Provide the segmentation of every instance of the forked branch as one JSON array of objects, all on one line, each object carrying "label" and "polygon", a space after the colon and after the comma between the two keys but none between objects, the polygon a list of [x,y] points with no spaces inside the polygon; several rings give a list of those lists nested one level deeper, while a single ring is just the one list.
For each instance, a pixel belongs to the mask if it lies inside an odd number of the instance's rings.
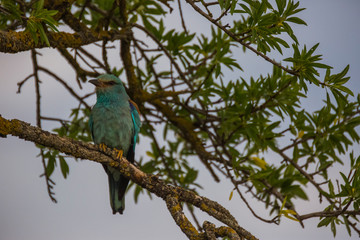
[{"label": "forked branch", "polygon": [[[221,232],[223,236],[227,235],[233,239],[245,238],[246,239],[257,239],[255,236],[240,226],[234,217],[230,213],[230,212],[218,203],[207,198],[185,189],[167,184],[156,176],[145,173],[130,163],[124,158],[117,160],[115,151],[108,150],[102,151],[95,145],[56,135],[22,121],[16,119],[8,120],[0,116],[0,136],[5,137],[9,134],[31,142],[47,147],[52,148],[76,158],[86,159],[100,163],[107,164],[117,168],[124,175],[140,186],[155,194],[166,201],[169,209],[174,218],[179,219],[181,218],[183,223],[188,223],[178,225],[184,233],[186,229],[191,223],[185,218],[181,208],[179,202],[184,202],[189,203],[205,212],[209,215],[215,218],[227,226],[225,227],[213,229],[216,232]],[[189,239],[205,239],[206,233],[200,233]],[[193,227],[194,231],[198,231]]]}]

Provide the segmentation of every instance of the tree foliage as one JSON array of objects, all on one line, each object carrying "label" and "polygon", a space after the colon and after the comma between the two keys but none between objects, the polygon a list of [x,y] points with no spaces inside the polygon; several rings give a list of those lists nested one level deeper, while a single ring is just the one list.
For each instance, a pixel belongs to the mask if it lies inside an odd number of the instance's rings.
[{"label": "tree foliage", "polygon": [[[170,184],[194,191],[201,187],[197,179],[199,169],[194,168],[190,161],[201,161],[216,182],[222,174],[233,186],[230,197],[237,193],[258,220],[278,224],[283,216],[303,224],[303,220],[319,218],[318,227],[330,225],[335,236],[337,225],[345,225],[350,235],[352,230],[360,234],[360,230],[356,225],[360,211],[360,157],[351,152],[354,146],[359,146],[360,104],[360,95],[356,96],[344,85],[350,79],[347,75],[349,66],[338,73],[322,62],[322,57],[317,51],[318,44],[309,47],[300,43],[292,26],[307,24],[297,14],[304,10],[298,2],[291,0],[262,1],[250,0],[187,1],[147,0],[49,0],[27,1],[2,0],[0,7],[0,52],[10,52],[31,51],[34,70],[26,79],[19,83],[19,91],[26,80],[34,79],[37,96],[37,123],[40,128],[42,121],[54,120],[59,122],[59,127],[53,130],[59,135],[86,142],[91,141],[87,123],[90,109],[87,97],[94,93],[77,94],[80,90],[69,87],[68,81],[76,81],[80,89],[87,79],[102,73],[113,73],[126,82],[129,95],[139,105],[143,120],[141,137],[152,139],[146,157],[137,160],[137,164],[143,172],[158,176]],[[79,102],[79,107],[71,110],[69,119],[55,119],[41,115],[39,71],[61,83]],[[61,54],[76,73],[76,79],[66,81],[48,69],[38,64],[39,55],[36,48],[52,47]],[[63,155],[57,150],[40,147],[49,194],[54,201],[51,175],[58,165],[65,179],[68,174],[69,168]],[[260,61],[266,61],[274,67],[271,73],[248,78],[242,77],[246,71],[235,56],[239,51],[256,53]],[[306,186],[311,186],[318,192],[319,200],[327,203],[327,207],[316,212],[299,212],[294,200],[308,201]],[[306,99],[309,88],[323,88],[327,92],[321,108],[313,112],[303,106],[302,101]],[[208,24],[201,33],[192,30],[190,20],[184,17],[183,10],[185,4],[190,7],[197,18],[203,18]],[[342,179],[334,179],[329,176],[329,170],[337,164],[350,160],[350,170],[341,174]],[[247,195],[263,203],[271,217],[259,215],[261,211],[253,209]],[[170,23],[171,12],[179,12],[180,27],[175,28]],[[268,57],[276,52],[281,57],[285,48],[293,55],[275,60]],[[141,186],[133,184],[135,201],[145,191]],[[88,44],[96,45],[101,52],[100,56],[86,48]],[[112,61],[108,55],[119,51],[121,61]],[[188,204],[190,211],[195,210]]]}]

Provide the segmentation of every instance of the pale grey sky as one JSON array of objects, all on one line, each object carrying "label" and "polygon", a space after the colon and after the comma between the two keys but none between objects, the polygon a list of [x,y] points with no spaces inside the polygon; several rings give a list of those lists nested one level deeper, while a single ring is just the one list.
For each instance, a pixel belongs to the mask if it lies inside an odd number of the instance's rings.
[{"label": "pale grey sky", "polygon": [[[0,138],[0,240],[15,240],[19,239],[36,240],[84,239],[88,240],[103,239],[186,239],[169,214],[163,201],[154,196],[151,202],[147,196],[141,196],[138,204],[134,204],[132,192],[128,193],[126,210],[122,216],[118,215],[113,216],[109,205],[107,179],[102,167],[98,164],[87,161],[76,162],[69,158],[70,174],[66,181],[57,169],[52,178],[56,181],[55,191],[58,204],[53,204],[48,197],[44,180],[38,176],[43,172],[41,161],[37,157],[38,151],[34,144],[12,137],[6,139]],[[360,41],[360,2],[356,0],[345,0],[341,1],[331,0],[302,0],[301,5],[307,9],[301,15],[309,26],[295,27],[300,43],[311,46],[320,41],[319,51],[324,57],[324,62],[334,67],[335,71],[340,71],[349,63],[351,80],[347,85],[356,94],[360,93],[360,49],[358,45]],[[219,202],[229,209],[236,217],[240,225],[261,239],[315,239],[324,240],[333,238],[330,229],[316,227],[318,219],[306,221],[304,230],[295,222],[284,218],[280,226],[266,224],[255,219],[241,201],[235,195],[232,201],[227,200],[232,187],[224,181],[218,184],[213,183],[206,171],[200,171],[199,182],[206,188],[200,193]],[[29,51],[21,54],[0,54],[0,114],[7,118],[17,118],[35,124],[35,95],[32,81],[26,83],[21,94],[16,94],[17,88],[16,83],[26,77],[32,70]],[[70,108],[76,107],[76,103],[55,81],[42,83],[42,110],[45,116],[68,117]],[[52,50],[39,50],[44,55],[40,62],[68,79],[74,78],[73,74]],[[240,63],[249,75],[256,74],[260,71],[265,74],[273,66],[253,55],[243,55],[239,48]],[[310,98],[305,104],[317,109],[321,102],[319,98],[324,92],[310,90],[309,94]],[[200,19],[189,18],[185,20],[194,30],[203,28],[205,22]],[[345,228],[340,227],[336,239],[359,239],[355,234],[350,238],[347,234]],[[137,146],[138,156],[146,151],[148,144],[144,142]],[[315,209],[315,205],[303,202],[301,208],[310,211]],[[185,13],[192,17],[192,10],[183,3]],[[51,129],[56,125],[48,123],[44,125],[44,129]],[[84,92],[92,91],[92,86],[85,86]],[[92,98],[89,102],[93,104],[96,100]],[[316,195],[309,198],[316,200]],[[203,167],[195,162],[195,166]]]}]

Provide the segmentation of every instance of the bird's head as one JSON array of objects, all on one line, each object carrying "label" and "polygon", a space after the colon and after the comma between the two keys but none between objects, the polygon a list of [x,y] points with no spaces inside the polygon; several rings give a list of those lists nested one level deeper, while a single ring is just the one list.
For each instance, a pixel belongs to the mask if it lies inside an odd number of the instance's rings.
[{"label": "bird's head", "polygon": [[119,97],[128,98],[126,91],[120,79],[117,77],[111,74],[104,74],[99,76],[95,79],[90,80],[88,81],[96,86],[96,92],[98,96],[104,96],[108,97],[112,95],[115,97]]}]

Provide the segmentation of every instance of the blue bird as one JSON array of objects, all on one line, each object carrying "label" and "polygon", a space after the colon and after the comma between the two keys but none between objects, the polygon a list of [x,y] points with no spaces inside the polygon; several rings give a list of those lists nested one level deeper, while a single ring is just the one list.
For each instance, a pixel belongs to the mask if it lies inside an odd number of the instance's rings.
[{"label": "blue bird", "polygon": [[[115,148],[119,153],[118,158],[121,158],[123,154],[133,164],[136,143],[141,124],[138,107],[129,97],[120,79],[113,75],[108,74],[104,74],[95,79],[88,81],[96,86],[96,91],[97,101],[92,109],[89,120],[89,124],[93,140],[95,144],[100,144],[100,148],[106,149],[106,147]],[[118,212],[122,214],[125,208],[125,193],[129,180],[120,174],[118,170],[110,166],[104,164],[103,167],[108,175],[110,199],[110,203],[114,214]]]}]

